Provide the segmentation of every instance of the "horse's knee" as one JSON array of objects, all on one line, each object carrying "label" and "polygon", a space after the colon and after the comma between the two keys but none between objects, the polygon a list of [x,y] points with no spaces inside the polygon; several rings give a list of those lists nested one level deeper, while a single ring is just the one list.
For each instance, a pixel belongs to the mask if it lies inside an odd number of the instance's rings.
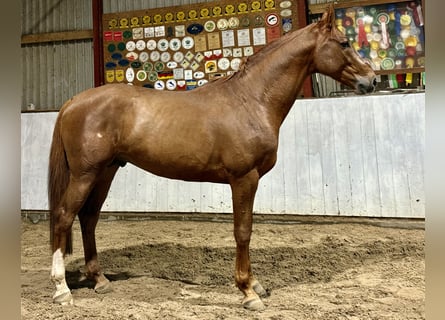
[{"label": "horse's knee", "polygon": [[252,231],[250,227],[236,227],[234,233],[235,240],[238,246],[248,246],[250,242]]}]

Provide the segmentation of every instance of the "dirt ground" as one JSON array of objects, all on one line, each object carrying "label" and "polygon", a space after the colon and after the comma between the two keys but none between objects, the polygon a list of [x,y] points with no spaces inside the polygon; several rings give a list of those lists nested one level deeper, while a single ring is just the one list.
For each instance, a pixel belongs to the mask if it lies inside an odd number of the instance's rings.
[{"label": "dirt ground", "polygon": [[73,293],[74,306],[60,306],[52,303],[53,285],[50,280],[51,255],[49,251],[49,233],[47,220],[32,224],[27,218],[22,220],[21,282],[22,319],[168,319],[302,319],[306,320],[353,319],[390,319],[394,320],[425,319],[425,286],[424,229],[422,223],[409,221],[398,222],[394,225],[381,223],[376,220],[363,221],[309,220],[291,224],[255,222],[251,245],[252,268],[258,279],[272,295],[264,300],[266,310],[258,312],[244,310],[241,305],[242,295],[234,285],[233,276],[235,247],[231,222],[148,220],[136,221],[103,219],[99,222],[96,236],[100,261],[105,273],[112,282],[113,292],[102,295],[96,294],[89,281],[79,282],[80,269],[83,264],[83,252],[78,221],[74,225],[74,254],[66,259],[67,281]]}]

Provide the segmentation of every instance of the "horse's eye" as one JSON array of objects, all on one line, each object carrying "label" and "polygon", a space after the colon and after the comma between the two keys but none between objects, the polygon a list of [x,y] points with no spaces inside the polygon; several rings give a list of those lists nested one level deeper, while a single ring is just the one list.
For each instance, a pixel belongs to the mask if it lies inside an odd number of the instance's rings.
[{"label": "horse's eye", "polygon": [[350,48],[350,46],[349,41],[343,41],[345,42],[340,42],[340,45],[345,49],[346,48]]}]

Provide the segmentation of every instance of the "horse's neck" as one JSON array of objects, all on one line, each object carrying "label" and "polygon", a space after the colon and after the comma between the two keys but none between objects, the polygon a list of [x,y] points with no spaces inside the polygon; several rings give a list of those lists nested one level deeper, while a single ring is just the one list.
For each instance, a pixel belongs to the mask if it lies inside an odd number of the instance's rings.
[{"label": "horse's neck", "polygon": [[254,98],[255,102],[254,108],[263,107],[269,115],[270,121],[272,121],[278,130],[296,99],[302,88],[305,79],[310,73],[312,54],[315,44],[315,40],[311,40],[309,35],[312,30],[301,30],[280,38],[247,61],[240,74],[238,86],[242,88],[244,92]]}]

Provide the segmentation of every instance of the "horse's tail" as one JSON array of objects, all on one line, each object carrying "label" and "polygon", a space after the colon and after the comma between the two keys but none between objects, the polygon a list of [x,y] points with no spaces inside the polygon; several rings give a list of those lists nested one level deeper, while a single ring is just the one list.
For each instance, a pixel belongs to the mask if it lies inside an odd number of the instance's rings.
[{"label": "horse's tail", "polygon": [[[69,168],[61,135],[61,120],[64,108],[69,102],[68,102],[60,109],[54,128],[49,158],[48,177],[48,198],[50,221],[50,241],[52,250],[56,250],[54,240],[55,242],[54,236],[56,221],[60,203],[69,183],[69,174],[70,176]],[[64,253],[68,254],[72,254],[72,230],[70,229],[67,233],[66,245]]]}]

